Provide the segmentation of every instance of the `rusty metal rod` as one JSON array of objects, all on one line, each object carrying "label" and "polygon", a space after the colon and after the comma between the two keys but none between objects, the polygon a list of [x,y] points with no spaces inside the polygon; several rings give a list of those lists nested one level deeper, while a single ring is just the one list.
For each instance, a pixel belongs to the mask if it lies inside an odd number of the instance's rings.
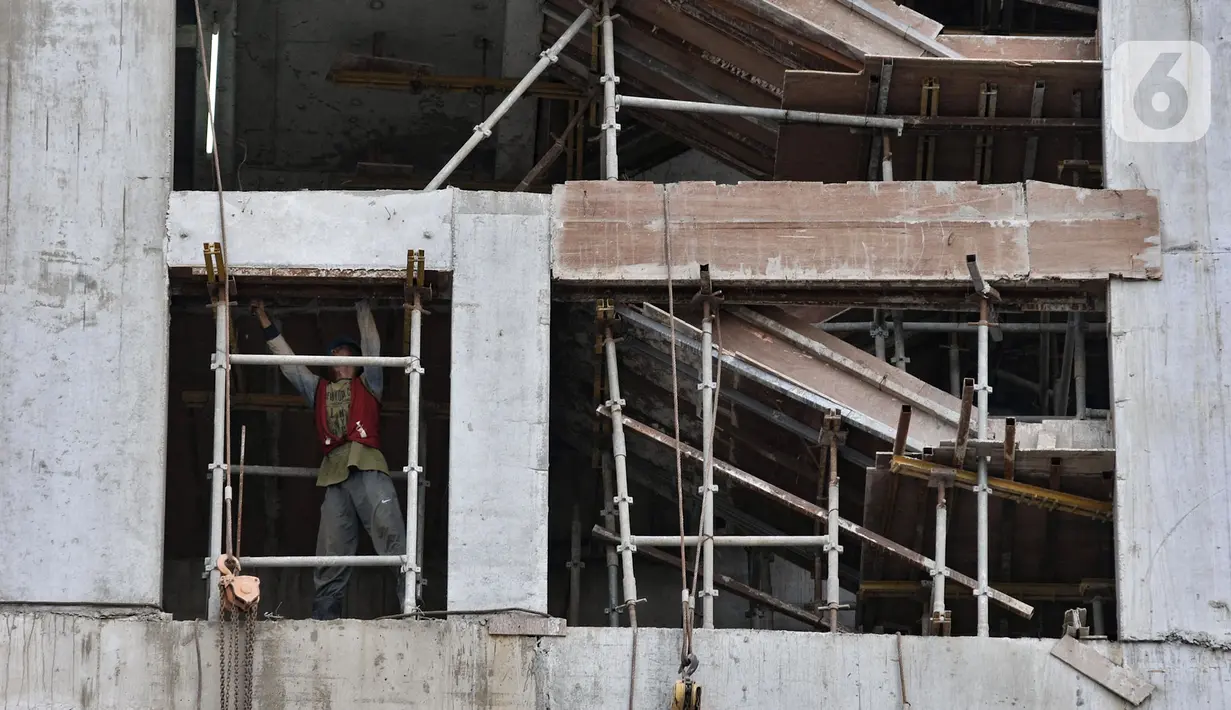
[{"label": "rusty metal rod", "polygon": [[574,132],[577,126],[584,117],[593,103],[598,90],[593,90],[579,105],[578,111],[574,114],[561,134],[552,145],[515,188],[512,192],[521,192],[525,190],[545,171],[556,161],[565,148],[566,138]]}]

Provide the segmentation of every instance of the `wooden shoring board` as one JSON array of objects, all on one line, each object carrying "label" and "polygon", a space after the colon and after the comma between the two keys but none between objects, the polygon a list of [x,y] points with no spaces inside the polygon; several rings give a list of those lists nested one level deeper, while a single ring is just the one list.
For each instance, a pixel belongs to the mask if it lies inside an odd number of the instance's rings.
[{"label": "wooden shoring board", "polygon": [[[944,117],[977,117],[981,84],[997,85],[997,118],[1029,118],[1035,81],[1046,81],[1042,118],[1072,118],[1074,92],[1081,92],[1082,117],[1101,116],[1102,62],[1073,60],[1034,61],[916,57],[893,57],[893,72],[886,114],[894,116],[920,116],[920,92],[924,79],[933,78],[940,84],[938,115]],[[838,182],[865,179],[871,133],[853,136],[847,127],[786,123],[779,134],[775,179]],[[791,70],[784,77],[782,108],[823,112],[873,114],[877,76],[885,56],[867,56],[863,71],[858,74]],[[972,157],[977,131],[942,132],[938,139],[934,180],[964,180],[974,178]],[[1026,132],[996,132],[992,178],[993,184],[1022,180]],[[1050,129],[1036,132],[1039,137],[1036,176],[1058,182],[1058,162],[1071,157],[1074,129]],[[920,131],[909,131],[901,137],[891,136],[895,177],[913,179]],[[1100,135],[1097,129],[1080,133],[1093,156],[1098,154]]]},{"label": "wooden shoring board", "polygon": [[671,275],[678,282],[697,283],[701,265],[708,264],[713,281],[721,286],[898,285],[903,287],[946,284],[968,288],[967,254],[976,254],[983,277],[998,287],[1017,284],[1056,288],[1112,278],[1145,279],[1161,278],[1157,197],[1145,190],[1091,190],[1034,182],[984,186],[971,182],[914,182],[825,184],[792,182],[747,182],[732,186],[697,181],[665,185],[626,181],[577,181],[555,186],[552,201],[552,270],[556,283],[617,284],[623,287],[660,284],[666,281],[665,244],[669,234],[672,258]]}]

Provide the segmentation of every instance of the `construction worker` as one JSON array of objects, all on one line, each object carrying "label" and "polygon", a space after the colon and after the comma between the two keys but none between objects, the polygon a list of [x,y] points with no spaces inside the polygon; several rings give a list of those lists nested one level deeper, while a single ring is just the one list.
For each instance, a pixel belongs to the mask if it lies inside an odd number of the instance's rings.
[{"label": "construction worker", "polygon": [[[317,478],[317,485],[325,488],[315,553],[319,556],[355,556],[359,544],[360,526],[368,531],[378,555],[406,555],[405,523],[385,457],[380,450],[380,407],[383,385],[383,371],[377,367],[331,366],[328,379],[321,378],[304,366],[292,365],[279,368],[313,408],[317,433],[325,454]],[[327,620],[340,618],[351,567],[343,565],[316,568],[314,574],[315,592],[312,619]],[[326,349],[331,356],[379,356],[380,338],[368,301],[358,301],[356,307],[362,345],[345,336],[336,338]],[[262,326],[269,350],[277,355],[295,354],[270,320],[260,300],[251,304]],[[404,598],[404,585],[399,574],[397,588],[400,611]]]}]

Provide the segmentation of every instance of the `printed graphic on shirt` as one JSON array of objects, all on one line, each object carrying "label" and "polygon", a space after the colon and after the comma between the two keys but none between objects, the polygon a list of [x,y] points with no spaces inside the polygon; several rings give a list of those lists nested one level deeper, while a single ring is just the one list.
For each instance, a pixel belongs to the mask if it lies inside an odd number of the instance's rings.
[{"label": "printed graphic on shirt", "polygon": [[328,428],[331,434],[340,438],[346,435],[351,396],[351,379],[346,379],[329,383],[326,388],[326,416]]}]

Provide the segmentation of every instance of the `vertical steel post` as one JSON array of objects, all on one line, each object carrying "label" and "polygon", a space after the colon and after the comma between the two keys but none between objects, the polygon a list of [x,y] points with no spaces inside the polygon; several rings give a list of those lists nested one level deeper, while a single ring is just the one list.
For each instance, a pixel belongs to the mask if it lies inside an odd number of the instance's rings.
[{"label": "vertical steel post", "polygon": [[420,293],[416,292],[413,299],[410,323],[410,361],[406,368],[408,383],[408,456],[406,469],[407,478],[406,565],[405,563],[403,614],[409,614],[418,608],[418,580],[421,570],[418,562],[419,532],[418,518],[421,502],[419,498],[420,488],[419,484],[422,468],[419,457],[420,447],[420,393],[421,377],[424,371],[421,360],[421,346],[422,306]]},{"label": "vertical steel post", "polygon": [[980,300],[978,335],[978,379],[977,384],[978,406],[978,451],[977,538],[978,551],[977,556],[977,636],[986,637],[990,635],[988,597],[988,562],[989,550],[988,529],[989,525],[988,516],[989,495],[987,461],[988,456],[984,447],[987,439],[987,429],[989,389],[989,326],[990,308],[987,297],[983,296]]},{"label": "vertical steel post", "polygon": [[[960,358],[959,339],[957,331],[949,334],[949,355],[948,359],[949,367],[950,391],[954,397],[962,397],[962,380],[960,372]],[[956,326],[957,315],[953,315],[952,320]]]},{"label": "vertical steel post", "polygon": [[[430,485],[425,474],[419,476],[418,485],[418,496],[416,508],[416,530],[417,528],[415,555],[415,564],[419,569],[416,588],[417,600],[422,600],[423,589],[427,583],[422,572],[424,564],[426,504],[427,489]],[[420,425],[420,465],[425,472],[425,457],[427,449],[426,442],[427,438],[426,427]]]},{"label": "vertical steel post", "polygon": [[[618,564],[618,557],[614,545],[605,545],[605,552],[608,577],[608,606],[606,611],[610,627],[619,627],[619,614],[618,610],[619,602],[618,587],[619,581]],[[610,458],[604,453],[601,460],[601,471],[605,505],[602,512],[605,526],[608,530],[616,530],[616,516],[614,508],[614,487],[612,479],[612,466]]]},{"label": "vertical steel post", "polygon": [[905,351],[904,311],[896,310],[892,312],[894,323],[894,363],[898,369],[905,371],[907,368],[908,359]]},{"label": "vertical steel post", "polygon": [[570,558],[568,564],[570,579],[569,601],[567,611],[567,623],[571,626],[579,625],[581,573],[583,566],[581,558],[581,532],[580,513],[578,504],[574,502],[572,506],[570,536]]},{"label": "vertical steel post", "polygon": [[947,530],[947,514],[945,486],[941,483],[937,488],[937,504],[936,509],[934,566],[931,571],[932,581],[932,616],[934,625],[943,622],[945,614],[945,605]]},{"label": "vertical steel post", "polygon": [[612,442],[617,494],[613,501],[617,507],[621,542],[618,548],[622,564],[624,600],[628,608],[630,627],[637,628],[636,614],[637,595],[632,556],[635,549],[630,540],[630,516],[629,509],[632,499],[628,494],[627,465],[627,455],[622,412],[624,402],[621,397],[618,374],[615,342],[611,327],[605,329],[605,348],[608,382],[609,401],[607,405],[612,423]]},{"label": "vertical steel post", "polygon": [[701,391],[703,428],[702,433],[703,455],[702,508],[702,611],[702,628],[714,629],[714,598],[716,594],[713,587],[714,563],[713,527],[714,523],[714,493],[716,489],[713,478],[713,451],[714,399],[712,331],[713,319],[710,302],[705,301],[703,308],[701,351],[701,381],[697,388]]},{"label": "vertical steel post", "polygon": [[1074,340],[1074,383],[1076,410],[1076,418],[1085,419],[1087,415],[1086,391],[1087,371],[1086,337],[1084,320],[1082,314],[1075,314],[1075,328],[1073,332]]},{"label": "vertical steel post", "polygon": [[877,358],[883,361],[887,360],[886,347],[886,329],[884,323],[883,311],[879,309],[874,309],[873,317],[874,321],[872,332],[874,339],[875,354]]},{"label": "vertical steel post", "polygon": [[829,432],[828,462],[829,471],[827,535],[828,539],[825,546],[828,556],[827,564],[828,584],[826,598],[828,603],[830,632],[835,634],[838,630],[837,618],[840,601],[839,579],[838,575],[840,546],[838,542],[839,532],[839,484],[837,460],[838,456],[837,424]]},{"label": "vertical steel post", "polygon": [[604,180],[618,180],[618,166],[617,135],[619,128],[617,121],[616,94],[616,86],[619,82],[615,69],[614,44],[614,36],[611,15],[611,0],[603,0],[602,34],[603,56],[603,74],[600,79],[604,93],[604,117],[602,127],[604,138]]},{"label": "vertical steel post", "polygon": [[214,418],[211,472],[211,506],[208,568],[207,617],[211,621],[219,619],[219,574],[214,563],[222,553],[222,536],[224,495],[226,420],[227,401],[226,391],[230,365],[229,358],[229,288],[218,288],[219,296],[214,304],[216,325],[215,350],[211,366],[214,370]]}]

